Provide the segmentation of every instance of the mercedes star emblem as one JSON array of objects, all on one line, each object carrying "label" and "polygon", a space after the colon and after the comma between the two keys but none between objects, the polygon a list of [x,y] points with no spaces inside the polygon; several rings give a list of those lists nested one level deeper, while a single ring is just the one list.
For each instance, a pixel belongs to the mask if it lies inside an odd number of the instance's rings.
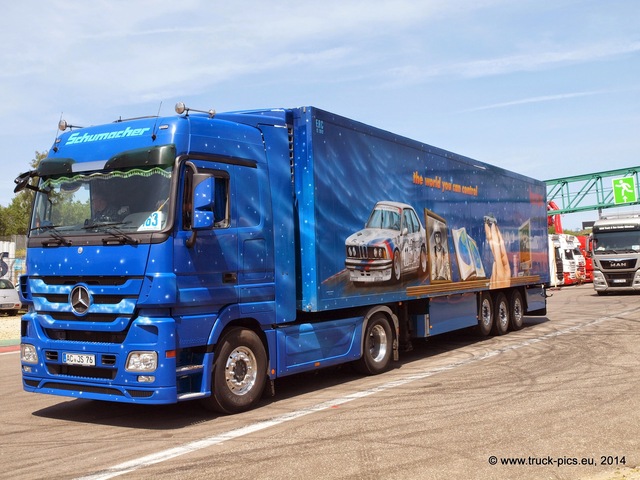
[{"label": "mercedes star emblem", "polygon": [[89,292],[87,288],[83,286],[77,286],[72,290],[70,300],[71,306],[74,312],[79,315],[84,315],[88,311],[91,302]]}]

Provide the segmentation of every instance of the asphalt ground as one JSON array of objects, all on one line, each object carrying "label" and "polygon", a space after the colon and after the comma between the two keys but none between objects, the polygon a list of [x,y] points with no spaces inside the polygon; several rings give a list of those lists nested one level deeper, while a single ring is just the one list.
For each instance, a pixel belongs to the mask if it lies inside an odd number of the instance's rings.
[{"label": "asphalt ground", "polygon": [[[583,480],[640,480],[640,470],[637,466],[634,450],[637,443],[633,418],[637,418],[629,408],[634,373],[637,363],[633,359],[637,317],[628,311],[637,300],[635,296],[599,298],[586,286],[565,291],[556,290],[549,303],[550,310],[549,321],[531,320],[523,331],[478,342],[472,341],[463,335],[432,342],[428,347],[437,351],[430,357],[409,359],[400,367],[386,374],[391,377],[403,374],[404,370],[419,369],[440,361],[454,362],[460,368],[439,370],[438,378],[430,376],[421,381],[416,381],[411,395],[403,395],[403,388],[380,391],[375,396],[376,402],[365,399],[361,410],[347,404],[334,407],[315,416],[303,417],[302,426],[288,428],[282,424],[272,428],[270,436],[286,435],[292,449],[300,448],[300,452],[282,456],[280,462],[297,462],[309,455],[309,444],[320,450],[323,444],[317,440],[323,437],[326,426],[323,422],[342,412],[341,423],[349,426],[360,411],[367,412],[366,432],[372,432],[371,418],[383,418],[376,413],[379,408],[388,413],[390,406],[385,402],[392,402],[393,411],[431,412],[423,418],[400,425],[405,431],[394,435],[397,419],[389,425],[379,419],[377,431],[387,437],[412,437],[430,453],[423,458],[439,464],[438,458],[432,458],[440,449],[442,466],[453,468],[465,458],[452,461],[446,457],[461,453],[456,448],[457,444],[464,445],[464,451],[479,440],[472,435],[473,430],[482,427],[488,442],[497,431],[505,435],[505,441],[500,441],[501,448],[493,448],[490,453],[509,455],[523,433],[517,433],[524,427],[534,432],[528,440],[531,452],[576,453],[584,443],[594,443],[599,453],[610,451],[601,445],[619,445],[618,451],[628,455],[629,463],[624,467],[614,467],[606,471],[589,475],[587,470],[580,470],[581,475],[568,468],[551,470],[543,467],[528,467],[531,471],[523,470],[524,478],[579,478]],[[138,418],[141,411],[134,406],[108,405],[100,408],[108,418],[102,423],[81,421],[89,410],[93,416],[96,402],[62,401],[56,397],[29,395],[17,391],[15,377],[10,383],[15,392],[4,386],[7,413],[2,422],[6,443],[0,450],[15,444],[17,448],[33,442],[27,429],[25,439],[20,436],[25,426],[44,421],[48,428],[63,428],[66,435],[77,436],[87,441],[97,434],[107,446],[114,444],[120,452],[123,432],[134,431],[137,439],[140,433],[151,437],[157,430],[162,440],[174,433],[170,428],[159,429],[154,420],[148,425]],[[350,382],[332,384],[323,391],[321,382],[308,392],[304,390],[287,396],[287,387],[281,387],[279,400],[244,415],[214,418],[199,417],[193,426],[184,427],[187,440],[204,435],[202,428],[223,430],[228,422],[230,431],[237,431],[234,425],[241,425],[249,417],[269,414],[270,409],[286,409],[289,401],[294,404],[291,408],[305,409],[306,394],[323,398],[333,390],[350,389]],[[253,451],[268,451],[258,446],[262,438],[258,435],[219,446],[220,454],[206,448],[200,469],[198,475],[211,474],[212,478],[221,472],[220,458],[232,459],[246,443]],[[194,456],[199,457],[195,450],[181,463],[181,458],[152,467],[148,466],[124,477],[129,478],[148,478],[154,471],[164,478],[182,478],[183,472],[189,469]],[[19,350],[20,317],[0,316],[0,353]],[[515,472],[503,467],[485,467],[486,459],[481,456],[475,478],[516,478]],[[344,445],[352,445],[354,432],[348,429],[341,437],[335,424],[330,443],[341,451],[351,451]],[[380,457],[379,462],[383,461],[389,446],[386,441],[383,449],[375,450],[376,442],[367,444],[367,458]],[[18,460],[14,478],[40,478]],[[184,417],[185,412],[176,406],[162,408],[169,412],[169,425]],[[75,459],[86,463],[87,471],[100,471],[101,465],[94,465],[96,454],[92,453],[86,458]],[[566,406],[578,420],[562,424],[564,401],[569,402]],[[12,372],[19,372],[17,352],[3,354],[7,362],[13,362]],[[69,465],[69,471],[63,470],[66,464],[57,466],[62,477],[75,478],[74,470]],[[148,453],[136,440],[132,445],[142,450],[134,455],[144,459]],[[579,319],[587,311],[593,311],[598,321]],[[352,380],[365,385],[378,381],[378,377]],[[499,379],[494,378],[494,371],[516,373],[516,379],[503,374]],[[310,436],[296,443],[290,437],[296,433]],[[509,391],[510,408],[503,408],[504,392]],[[617,431],[621,436],[609,442],[603,441],[609,434]],[[472,399],[480,400],[494,407],[486,411]],[[416,388],[428,388],[429,395],[414,395]],[[613,410],[613,400],[626,399],[620,403],[621,411]],[[440,429],[448,429],[444,441],[437,440]],[[515,425],[502,424],[502,414],[506,414]],[[428,425],[428,432],[424,433],[422,428],[412,427],[414,423]],[[322,425],[322,430],[316,431],[310,418]],[[394,456],[393,467],[383,471],[392,472],[399,467]],[[479,361],[459,360],[461,354],[466,359],[469,354]],[[264,472],[262,479],[276,474],[276,470]],[[21,425],[19,432],[12,432],[12,424]],[[10,463],[11,451],[7,449],[5,460]],[[295,390],[295,382],[289,378],[289,388]],[[410,398],[412,403],[404,408],[402,402]],[[550,418],[540,417],[540,411],[548,412]],[[479,390],[477,383],[493,387]],[[511,362],[514,358],[521,362],[516,368]],[[117,429],[118,422],[123,422],[127,428]],[[526,420],[522,426],[515,421],[522,418]],[[454,417],[448,416],[452,408],[456,411]],[[340,474],[334,478],[354,478]],[[592,401],[596,396],[598,400],[596,409]],[[498,355],[487,355],[486,348]],[[543,357],[538,350],[543,351],[546,360],[540,363]],[[441,415],[445,416],[442,426],[439,422]],[[439,401],[444,394],[448,402]],[[109,437],[110,430],[114,430],[114,438]],[[21,401],[9,402],[14,396]],[[616,393],[621,387],[626,394]],[[451,429],[452,422],[460,427]],[[548,361],[554,366],[548,371]],[[404,478],[419,478],[410,474]],[[554,440],[556,436],[561,437],[559,443]],[[600,416],[609,420],[597,421]],[[365,427],[357,426],[357,433]],[[469,470],[467,479],[474,475]],[[451,397],[458,400],[451,404]],[[623,432],[632,435],[625,438]],[[601,401],[607,397],[611,402]],[[624,315],[617,313],[622,308]],[[558,400],[560,394],[564,400]]]}]

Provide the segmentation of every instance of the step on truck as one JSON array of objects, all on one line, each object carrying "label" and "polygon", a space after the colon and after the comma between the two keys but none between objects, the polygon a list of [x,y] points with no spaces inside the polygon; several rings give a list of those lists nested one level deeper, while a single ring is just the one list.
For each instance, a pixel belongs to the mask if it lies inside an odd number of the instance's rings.
[{"label": "step on truck", "polygon": [[33,190],[34,200],[28,236],[27,270],[20,282],[21,296],[29,307],[21,322],[21,361],[23,388],[29,392],[142,404],[164,404],[198,399],[210,409],[232,414],[254,407],[265,393],[272,393],[276,378],[349,362],[367,375],[388,370],[413,340],[474,326],[481,334],[502,334],[522,327],[524,314],[545,314],[545,286],[549,281],[545,183],[312,107],[219,113],[192,110],[179,103],[174,116],[139,118],[80,129],[61,121],[59,137],[37,168],[16,178],[16,190]]}]

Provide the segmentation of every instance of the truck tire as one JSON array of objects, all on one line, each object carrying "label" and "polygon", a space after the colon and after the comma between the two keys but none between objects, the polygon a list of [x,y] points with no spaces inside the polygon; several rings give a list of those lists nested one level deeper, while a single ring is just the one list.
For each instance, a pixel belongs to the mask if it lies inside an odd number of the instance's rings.
[{"label": "truck tire", "polygon": [[362,345],[363,354],[361,358],[355,362],[355,368],[361,373],[368,375],[373,375],[381,373],[389,367],[393,348],[393,336],[392,329],[387,316],[381,313],[376,313],[370,319],[367,324]]},{"label": "truck tire", "polygon": [[492,332],[494,318],[493,311],[493,304],[489,292],[482,292],[480,295],[478,305],[478,320],[477,333],[481,336],[487,336]]},{"label": "truck tire", "polygon": [[522,295],[518,289],[514,289],[511,293],[510,298],[510,314],[511,330],[516,331],[522,329],[524,320],[524,304]]},{"label": "truck tire", "polygon": [[267,357],[263,343],[255,332],[242,328],[233,328],[222,337],[216,349],[212,377],[212,396],[203,400],[206,408],[226,414],[238,413],[253,408],[261,398],[266,382]]},{"label": "truck tire", "polygon": [[500,292],[495,295],[494,304],[494,320],[493,331],[495,335],[503,335],[508,332],[510,324],[510,305],[504,292]]}]

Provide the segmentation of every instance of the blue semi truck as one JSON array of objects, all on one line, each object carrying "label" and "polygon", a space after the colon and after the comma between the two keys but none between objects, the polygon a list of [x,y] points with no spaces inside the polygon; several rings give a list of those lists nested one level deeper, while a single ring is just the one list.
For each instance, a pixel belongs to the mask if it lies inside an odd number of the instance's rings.
[{"label": "blue semi truck", "polygon": [[522,328],[523,316],[546,313],[545,290],[549,277],[545,183],[311,107],[218,113],[190,109],[179,102],[174,116],[139,118],[79,129],[61,121],[62,132],[37,168],[16,178],[16,192],[28,187],[35,194],[28,238],[26,274],[20,278],[20,291],[28,310],[21,321],[21,366],[25,391],[119,402],[162,404],[198,399],[211,409],[230,414],[253,408],[279,377],[349,362],[366,374],[385,372],[413,340],[473,326],[482,336]]}]

